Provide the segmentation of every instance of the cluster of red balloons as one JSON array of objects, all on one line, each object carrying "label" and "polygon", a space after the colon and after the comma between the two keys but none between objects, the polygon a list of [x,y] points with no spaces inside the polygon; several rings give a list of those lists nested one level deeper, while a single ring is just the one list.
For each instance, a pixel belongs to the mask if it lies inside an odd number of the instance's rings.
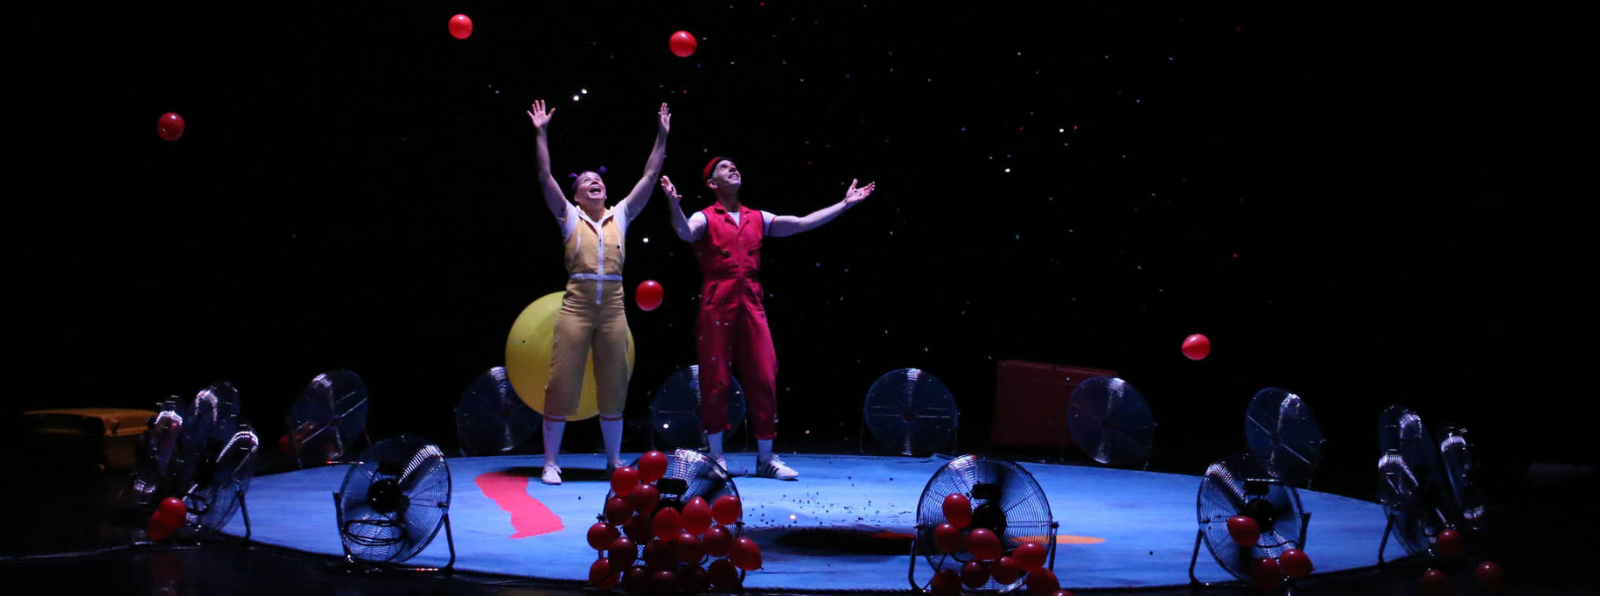
[{"label": "cluster of red balloons", "polygon": [[971,526],[973,518],[973,507],[969,497],[960,493],[947,495],[941,506],[946,521],[933,529],[934,546],[942,552],[952,554],[965,551],[970,552],[972,559],[964,563],[959,574],[953,569],[941,569],[931,581],[930,590],[938,596],[959,594],[963,585],[973,589],[980,589],[992,579],[1000,585],[1010,585],[1025,577],[1030,596],[1071,596],[1069,592],[1060,589],[1059,581],[1051,569],[1046,569],[1047,552],[1044,546],[1034,542],[1022,542],[1007,557],[1001,537],[988,528]]},{"label": "cluster of red balloons", "polygon": [[[1277,588],[1285,577],[1296,580],[1309,576],[1313,570],[1313,564],[1308,555],[1296,548],[1288,548],[1279,554],[1277,558],[1268,557],[1258,560],[1253,566],[1251,571],[1252,581],[1264,592],[1269,592]],[[1240,547],[1249,548],[1257,545],[1261,532],[1259,524],[1255,519],[1248,516],[1239,515],[1229,518],[1226,523],[1230,538]]]},{"label": "cluster of red balloons", "polygon": [[1311,559],[1302,551],[1296,548],[1288,548],[1281,552],[1277,558],[1265,557],[1255,563],[1251,571],[1252,580],[1258,588],[1265,592],[1272,592],[1286,579],[1297,580],[1309,576],[1314,568]]},{"label": "cluster of red balloons", "polygon": [[710,504],[697,495],[680,508],[662,504],[656,483],[664,476],[669,464],[667,456],[657,450],[645,453],[635,467],[620,467],[614,472],[601,521],[590,527],[587,536],[588,545],[605,555],[591,564],[589,586],[606,590],[620,585],[629,594],[686,592],[692,594],[715,589],[729,591],[741,589],[739,570],[752,571],[762,568],[761,551],[751,539],[741,536],[742,505],[737,496],[723,495]]},{"label": "cluster of red balloons", "polygon": [[147,525],[147,536],[152,540],[164,540],[169,537],[178,529],[187,523],[187,512],[185,504],[181,499],[174,497],[168,497],[162,501],[157,510],[152,515]]}]

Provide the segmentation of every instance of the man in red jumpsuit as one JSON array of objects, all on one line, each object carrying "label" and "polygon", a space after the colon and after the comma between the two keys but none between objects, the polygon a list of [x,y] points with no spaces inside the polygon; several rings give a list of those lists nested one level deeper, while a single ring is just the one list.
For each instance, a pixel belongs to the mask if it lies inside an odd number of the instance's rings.
[{"label": "man in red jumpsuit", "polygon": [[736,372],[745,392],[752,431],[759,444],[756,476],[786,480],[798,479],[798,474],[775,455],[771,444],[776,435],[776,359],[761,297],[759,278],[761,248],[765,238],[789,236],[814,229],[868,197],[876,186],[871,183],[858,188],[854,179],[843,200],[803,217],[779,216],[742,206],[738,194],[742,177],[736,165],[728,158],[716,157],[705,166],[702,177],[717,199],[708,207],[686,218],[679,207],[681,197],[665,175],[660,182],[671,203],[669,213],[679,239],[692,243],[703,277],[700,312],[696,324],[702,419],[712,459],[727,470],[722,444],[723,433],[730,428],[726,405],[731,376]]}]

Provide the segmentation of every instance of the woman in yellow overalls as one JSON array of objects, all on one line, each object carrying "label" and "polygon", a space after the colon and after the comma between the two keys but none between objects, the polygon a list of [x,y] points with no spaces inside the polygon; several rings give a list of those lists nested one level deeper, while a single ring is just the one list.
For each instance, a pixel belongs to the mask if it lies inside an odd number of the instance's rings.
[{"label": "woman in yellow overalls", "polygon": [[627,226],[647,204],[663,164],[670,119],[667,103],[660,106],[658,132],[643,175],[628,195],[611,209],[606,209],[606,187],[598,173],[587,171],[577,175],[570,189],[577,205],[570,203],[551,174],[546,130],[555,110],[546,111],[544,101],[535,101],[528,113],[537,132],[536,155],[540,184],[545,201],[561,226],[565,248],[565,265],[570,276],[555,329],[543,424],[545,459],[542,481],[547,484],[561,484],[558,456],[566,418],[576,413],[586,365],[592,348],[600,424],[610,469],[621,466],[620,451],[624,409],[629,372],[626,358],[629,336],[625,313],[622,271]]}]

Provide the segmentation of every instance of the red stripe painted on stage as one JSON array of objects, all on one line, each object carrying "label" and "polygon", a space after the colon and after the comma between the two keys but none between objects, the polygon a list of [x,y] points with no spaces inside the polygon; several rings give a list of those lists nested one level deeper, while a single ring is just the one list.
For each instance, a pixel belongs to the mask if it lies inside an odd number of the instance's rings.
[{"label": "red stripe painted on stage", "polygon": [[527,487],[530,478],[498,471],[481,474],[474,480],[482,493],[511,515],[511,525],[515,531],[509,538],[516,539],[525,538],[558,531],[564,528],[560,518],[542,503],[528,494]]}]

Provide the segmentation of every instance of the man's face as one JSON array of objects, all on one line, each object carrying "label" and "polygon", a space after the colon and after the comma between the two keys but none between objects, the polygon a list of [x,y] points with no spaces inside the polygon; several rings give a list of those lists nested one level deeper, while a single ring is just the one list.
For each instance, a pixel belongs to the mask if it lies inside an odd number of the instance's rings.
[{"label": "man's face", "polygon": [[575,186],[574,198],[582,202],[596,202],[603,203],[606,199],[606,188],[599,175],[593,172],[585,172],[579,176]]},{"label": "man's face", "polygon": [[708,185],[712,188],[733,191],[737,191],[741,183],[741,177],[737,166],[729,160],[722,160],[714,167],[712,176],[708,181]]}]

